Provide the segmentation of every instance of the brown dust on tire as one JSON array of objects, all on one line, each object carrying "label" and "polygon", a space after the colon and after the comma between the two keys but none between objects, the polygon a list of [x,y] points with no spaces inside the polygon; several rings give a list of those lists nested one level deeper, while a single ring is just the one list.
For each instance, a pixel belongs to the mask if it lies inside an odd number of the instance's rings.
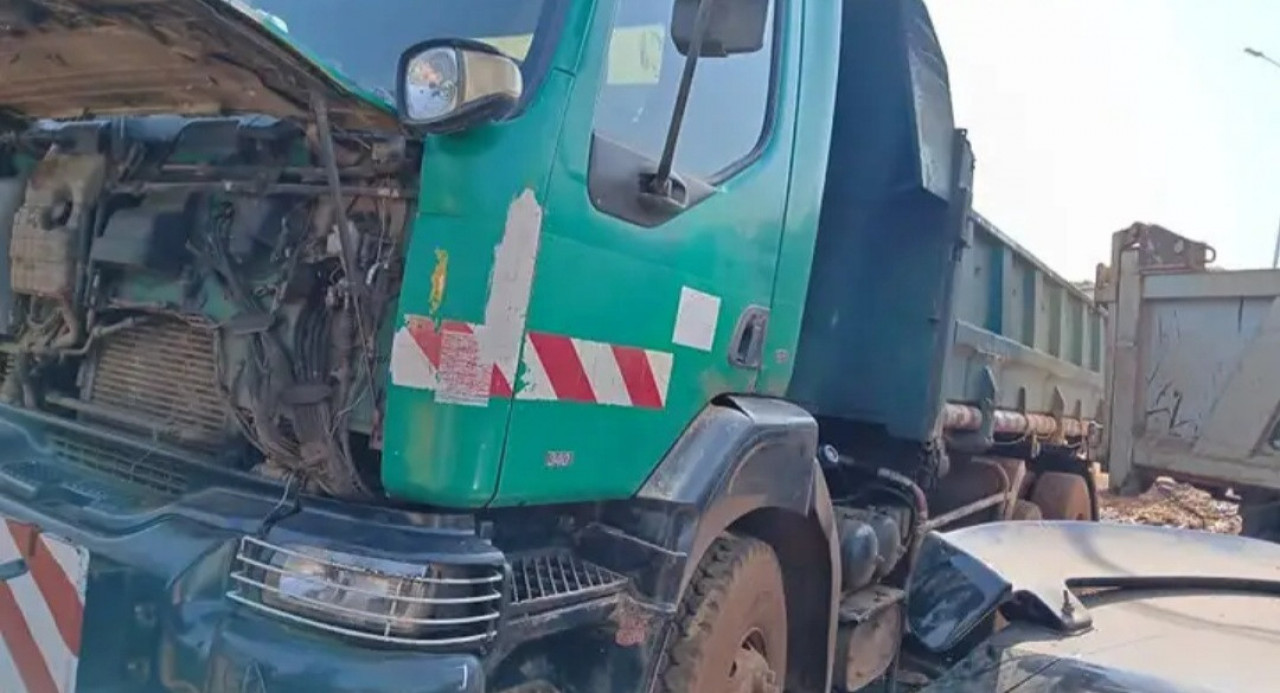
[{"label": "brown dust on tire", "polygon": [[1078,475],[1060,472],[1047,472],[1038,476],[1033,491],[1031,501],[1039,507],[1045,520],[1091,520],[1093,514],[1089,488],[1084,478]]},{"label": "brown dust on tire", "polygon": [[676,622],[677,630],[659,686],[664,693],[780,693],[785,679],[787,656],[787,616],[781,567],[772,549],[761,540],[725,534],[716,540],[700,563],[681,603]]}]

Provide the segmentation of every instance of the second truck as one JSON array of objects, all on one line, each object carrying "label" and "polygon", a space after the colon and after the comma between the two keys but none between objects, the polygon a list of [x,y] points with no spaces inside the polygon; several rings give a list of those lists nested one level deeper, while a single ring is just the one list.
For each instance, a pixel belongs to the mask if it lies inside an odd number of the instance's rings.
[{"label": "second truck", "polygon": [[1002,519],[1097,517],[1089,460],[1102,394],[1102,318],[1088,299],[972,211],[973,154],[952,116],[947,62],[920,0],[382,0],[4,0],[0,5],[0,321],[4,355],[0,442],[0,680],[30,691],[802,691],[855,690],[888,671],[903,633],[903,580],[921,537],[932,529]]},{"label": "second truck", "polygon": [[1110,404],[1103,438],[1109,483],[1118,494],[1135,494],[1147,490],[1160,475],[1196,485],[1222,498],[1232,491],[1240,498],[1241,534],[1280,542],[1280,404],[1275,383],[1280,372],[1280,272],[1275,269],[1225,270],[1211,266],[1217,255],[1212,247],[1153,224],[1136,224],[1113,235],[1111,264],[1098,269],[1097,300],[1109,310],[1107,400]]}]

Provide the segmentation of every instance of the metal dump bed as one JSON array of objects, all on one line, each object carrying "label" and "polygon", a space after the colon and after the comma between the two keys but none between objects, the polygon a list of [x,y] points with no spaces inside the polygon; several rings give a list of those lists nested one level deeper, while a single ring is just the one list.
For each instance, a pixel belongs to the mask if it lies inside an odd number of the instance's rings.
[{"label": "metal dump bed", "polygon": [[[1103,410],[1104,316],[1090,295],[1055,272],[982,216],[971,212],[965,248],[960,263],[955,296],[956,329],[944,383],[944,395],[948,404],[946,422],[949,428],[978,428],[984,400],[990,398],[996,409],[1005,412],[994,421],[996,432],[1052,434],[1059,431],[1073,437],[1087,433],[1090,421],[1100,420]],[[1011,416],[1007,413],[1025,413],[1032,416]]]},{"label": "metal dump bed", "polygon": [[1280,489],[1280,454],[1277,450],[1277,412],[1280,407],[1280,270],[1219,271],[1209,268],[1213,249],[1157,226],[1136,225],[1114,236],[1111,266],[1099,271],[1098,299],[1111,305],[1111,335],[1108,346],[1111,369],[1108,390],[1112,405],[1105,436],[1111,485],[1115,490],[1138,491],[1158,475],[1166,475],[1208,487]]}]

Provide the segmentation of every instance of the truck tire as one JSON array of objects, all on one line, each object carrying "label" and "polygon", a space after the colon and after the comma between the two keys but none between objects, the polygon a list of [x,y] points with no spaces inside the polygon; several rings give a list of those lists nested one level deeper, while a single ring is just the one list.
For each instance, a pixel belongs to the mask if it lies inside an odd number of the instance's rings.
[{"label": "truck tire", "polygon": [[781,693],[787,665],[787,616],[782,570],[776,555],[766,543],[750,537],[723,535],[712,544],[687,589],[676,617],[676,632],[657,690],[668,693]]},{"label": "truck tire", "polygon": [[1038,476],[1032,494],[1031,501],[1039,507],[1045,520],[1093,520],[1093,513],[1089,487],[1085,479],[1079,475],[1061,472],[1046,472]]}]

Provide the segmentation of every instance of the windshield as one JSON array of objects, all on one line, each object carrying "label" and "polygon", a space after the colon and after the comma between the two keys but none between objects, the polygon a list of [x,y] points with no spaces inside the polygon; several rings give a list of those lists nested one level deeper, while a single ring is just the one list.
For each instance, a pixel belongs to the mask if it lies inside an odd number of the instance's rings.
[{"label": "windshield", "polygon": [[478,40],[489,44],[521,63],[527,94],[547,69],[553,42],[553,10],[561,4],[560,0],[224,0],[256,16],[316,58],[365,89],[393,103],[398,62],[403,51],[422,41],[440,38],[460,38]]}]

